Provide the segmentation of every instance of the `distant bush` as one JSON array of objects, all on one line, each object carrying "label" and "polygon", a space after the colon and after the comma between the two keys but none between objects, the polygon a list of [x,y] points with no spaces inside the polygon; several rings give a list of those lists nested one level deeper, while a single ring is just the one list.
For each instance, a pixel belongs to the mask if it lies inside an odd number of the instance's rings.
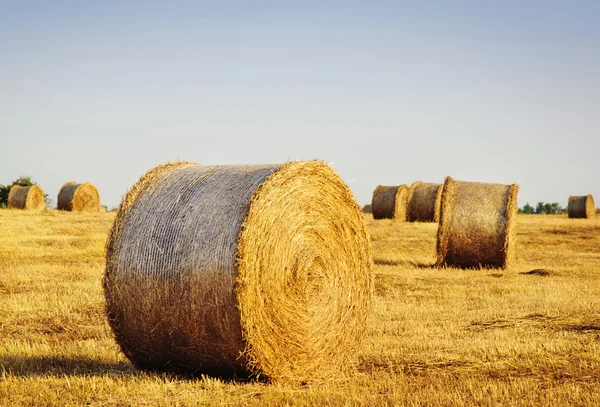
[{"label": "distant bush", "polygon": [[524,208],[519,208],[518,212],[525,214],[561,214],[567,212],[567,208],[564,208],[556,202],[550,203],[539,202],[534,209],[528,202],[522,207]]}]

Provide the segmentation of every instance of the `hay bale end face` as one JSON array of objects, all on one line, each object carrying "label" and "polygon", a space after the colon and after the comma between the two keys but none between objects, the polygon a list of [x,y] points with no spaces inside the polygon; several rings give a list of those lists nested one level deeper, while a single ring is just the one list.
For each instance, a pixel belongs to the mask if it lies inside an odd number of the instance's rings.
[{"label": "hay bale end face", "polygon": [[514,218],[517,212],[517,200],[518,186],[514,184],[510,185],[457,181],[448,176],[443,187],[437,242],[437,266],[454,266],[464,268],[484,267],[503,268],[508,267],[514,251]]},{"label": "hay bale end face", "polygon": [[39,211],[45,209],[45,200],[43,191],[38,185],[26,186],[13,185],[10,190],[8,200],[8,208],[18,209],[33,210]]},{"label": "hay bale end face", "polygon": [[420,181],[415,181],[409,189],[407,200],[407,220],[410,222],[438,222],[439,216],[442,188],[444,185],[436,183],[424,183]]},{"label": "hay bale end face", "polygon": [[103,282],[109,323],[123,352],[139,368],[213,375],[263,376],[277,381],[304,381],[335,376],[350,365],[365,328],[365,321],[372,302],[373,286],[371,249],[363,215],[350,190],[331,168],[319,161],[286,163],[282,165],[204,166],[193,163],[171,163],[151,170],[128,192],[120,206],[107,243],[106,271]]},{"label": "hay bale end face", "polygon": [[408,188],[406,185],[394,186],[386,186],[378,185],[373,193],[371,209],[372,209],[374,219],[394,219],[404,221],[406,220],[406,213],[408,192]]},{"label": "hay bale end face", "polygon": [[57,209],[66,211],[83,212],[99,212],[100,204],[100,197],[97,188],[89,182],[81,184],[73,182],[68,182],[61,187],[57,199]]},{"label": "hay bale end face", "polygon": [[594,217],[595,211],[595,206],[594,201],[592,195],[587,195],[583,196],[570,196],[568,203],[568,218],[590,218]]}]

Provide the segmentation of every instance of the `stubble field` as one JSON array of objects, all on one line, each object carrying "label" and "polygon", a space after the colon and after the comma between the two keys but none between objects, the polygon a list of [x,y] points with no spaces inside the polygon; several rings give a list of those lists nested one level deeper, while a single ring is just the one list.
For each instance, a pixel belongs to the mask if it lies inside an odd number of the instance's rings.
[{"label": "stubble field", "polygon": [[104,300],[101,284],[104,268],[104,244],[115,213],[79,214],[50,211],[39,214],[0,209],[0,405],[15,406],[46,405],[257,405],[600,405],[600,219],[574,220],[562,215],[518,215],[517,220],[516,260],[509,271],[434,269],[436,224],[414,224],[366,219],[372,240],[375,265],[376,301],[354,373],[338,381],[295,386],[250,382],[234,382],[207,377],[189,378],[136,371],[118,350],[104,316]]}]

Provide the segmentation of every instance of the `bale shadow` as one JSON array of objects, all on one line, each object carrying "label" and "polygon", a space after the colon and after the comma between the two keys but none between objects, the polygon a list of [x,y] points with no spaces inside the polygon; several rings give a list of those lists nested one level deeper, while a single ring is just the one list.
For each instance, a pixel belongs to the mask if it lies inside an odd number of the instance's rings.
[{"label": "bale shadow", "polygon": [[0,370],[12,375],[23,377],[37,377],[51,375],[84,376],[98,376],[102,375],[123,376],[132,376],[139,373],[129,362],[106,362],[84,358],[53,356],[42,357],[30,356],[2,356],[0,359]]},{"label": "bale shadow", "polygon": [[529,271],[520,273],[518,274],[525,275],[534,275],[546,277],[547,276],[549,276],[553,273],[549,270],[545,269],[534,269]]},{"label": "bale shadow", "polygon": [[380,259],[374,259],[375,265],[390,266],[394,266],[411,267],[425,269],[436,269],[435,263],[425,263],[410,261],[399,261]]},{"label": "bale shadow", "polygon": [[408,376],[427,376],[433,373],[443,370],[457,370],[470,371],[474,370],[474,366],[471,362],[461,361],[442,361],[420,362],[396,361],[392,360],[388,361],[376,361],[363,358],[357,367],[357,370],[362,373],[371,373],[377,371],[384,371],[395,374],[400,374]]},{"label": "bale shadow", "polygon": [[213,374],[182,372],[175,372],[153,369],[140,369],[128,362],[105,362],[86,358],[51,356],[43,357],[37,356],[23,356],[0,356],[0,374],[4,373],[22,378],[39,377],[44,377],[52,375],[73,377],[80,376],[98,376],[131,377],[145,375],[154,375],[158,378],[168,378],[193,381],[204,378],[217,379],[227,383],[263,382],[262,378],[241,377],[231,374]]}]

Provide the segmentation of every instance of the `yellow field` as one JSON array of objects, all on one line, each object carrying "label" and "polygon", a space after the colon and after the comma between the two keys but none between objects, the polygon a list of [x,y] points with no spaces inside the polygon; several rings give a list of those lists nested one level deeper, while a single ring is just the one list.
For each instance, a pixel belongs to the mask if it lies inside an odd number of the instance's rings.
[{"label": "yellow field", "polygon": [[233,383],[206,377],[191,379],[135,371],[116,346],[103,314],[104,301],[101,286],[104,263],[104,244],[114,213],[78,214],[49,211],[39,214],[0,209],[0,404],[14,406],[47,405],[434,405],[600,405],[600,220],[570,220],[563,216],[518,215],[517,254],[512,270],[439,270],[434,268],[436,224],[407,224],[367,219],[374,249],[376,280],[376,303],[354,375],[338,382],[295,387],[257,383]]}]

